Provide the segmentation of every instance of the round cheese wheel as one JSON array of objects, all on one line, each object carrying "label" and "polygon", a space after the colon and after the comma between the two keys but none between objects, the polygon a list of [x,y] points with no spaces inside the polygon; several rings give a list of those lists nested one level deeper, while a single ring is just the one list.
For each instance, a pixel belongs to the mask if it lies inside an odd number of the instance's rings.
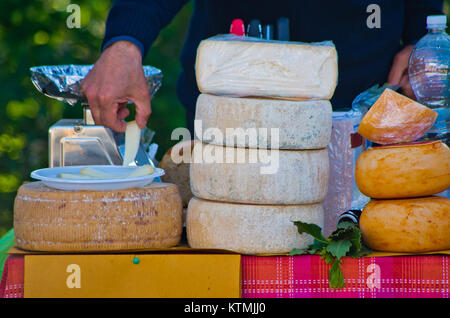
[{"label": "round cheese wheel", "polygon": [[332,107],[330,102],[326,100],[298,101],[292,101],[256,98],[239,98],[202,94],[197,98],[196,113],[196,120],[201,122],[201,131],[195,132],[202,135],[196,137],[204,142],[219,145],[256,148],[299,149],[322,149],[327,147],[330,141],[332,126]]},{"label": "round cheese wheel", "polygon": [[161,178],[161,180],[168,183],[172,183],[178,186],[182,200],[183,207],[187,207],[189,200],[193,197],[190,187],[189,170],[189,166],[191,158],[191,152],[195,143],[190,140],[186,141],[183,141],[176,144],[167,151],[159,164],[160,168],[164,169],[165,173]]},{"label": "round cheese wheel", "polygon": [[244,254],[288,253],[295,248],[305,248],[314,241],[312,237],[306,234],[299,235],[297,227],[292,222],[299,221],[316,224],[323,227],[323,209],[321,204],[303,205],[256,205],[216,202],[199,199],[194,197],[190,202],[188,208],[186,226],[188,242],[192,248],[201,248],[224,249]]},{"label": "round cheese wheel", "polygon": [[225,147],[197,142],[194,148],[193,155],[193,162],[190,166],[190,173],[191,189],[194,196],[205,199],[229,202],[264,204],[306,204],[322,202],[327,194],[328,184],[329,162],[327,149],[294,151],[290,150],[271,150]]},{"label": "round cheese wheel", "polygon": [[58,190],[47,187],[41,182],[31,182],[23,185],[19,188],[14,205],[14,228],[16,240],[18,247],[29,250],[50,251],[93,251],[138,249],[168,247],[177,245],[181,237],[182,229],[182,209],[181,200],[177,187],[172,184],[155,182],[145,188],[110,191],[66,191]]},{"label": "round cheese wheel", "polygon": [[391,200],[371,200],[364,208],[360,220],[360,226],[364,242],[371,248],[378,251],[399,252],[419,252],[436,251],[450,249],[450,199],[444,197],[434,196],[429,197]]},{"label": "round cheese wheel", "polygon": [[360,191],[368,197],[382,199],[416,197],[432,195],[443,191],[450,187],[450,150],[448,146],[440,141],[434,141],[432,142],[413,143],[401,145],[373,147],[363,152],[358,158],[355,169],[355,175],[356,183]]}]

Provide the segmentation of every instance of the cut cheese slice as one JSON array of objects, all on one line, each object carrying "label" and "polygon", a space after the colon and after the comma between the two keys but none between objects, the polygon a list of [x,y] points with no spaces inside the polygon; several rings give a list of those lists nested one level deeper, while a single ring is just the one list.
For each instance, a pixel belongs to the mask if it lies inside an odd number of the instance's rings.
[{"label": "cut cheese slice", "polygon": [[414,141],[422,137],[434,123],[437,117],[437,113],[429,108],[418,103],[390,89],[386,89],[363,118],[357,131],[367,139],[380,144],[388,144],[409,142]]},{"label": "cut cheese slice", "polygon": [[306,234],[299,235],[297,228],[292,222],[299,221],[316,224],[323,228],[323,209],[321,204],[305,205],[260,205],[238,204],[209,201],[196,198],[192,198],[188,206],[186,224],[187,236],[189,245],[194,248],[202,248],[225,249],[244,254],[288,253],[295,248],[306,248],[313,241],[312,237]]},{"label": "cut cheese slice", "polygon": [[364,207],[360,220],[360,226],[364,242],[370,247],[375,250],[391,252],[424,252],[445,250],[450,249],[450,199],[436,196],[431,197],[391,200],[373,200]]},{"label": "cut cheese slice", "polygon": [[322,202],[327,194],[329,168],[328,149],[295,151],[291,150],[275,150],[236,148],[219,146],[197,142],[193,152],[193,162],[190,166],[190,174],[191,190],[194,196],[205,199],[229,202],[251,203],[258,204],[305,204]]},{"label": "cut cheese slice", "polygon": [[153,248],[169,247],[177,245],[180,240],[182,232],[182,209],[181,200],[177,187],[172,184],[154,182],[145,188],[111,191],[65,191],[48,188],[41,182],[31,182],[23,185],[19,188],[14,205],[14,229],[18,247],[29,250],[50,251],[84,251],[123,250]]},{"label": "cut cheese slice", "polygon": [[327,147],[330,141],[332,125],[332,107],[330,102],[325,100],[315,101],[292,101],[256,98],[237,98],[202,94],[197,98],[196,113],[196,120],[201,121],[201,135],[196,137],[204,142],[218,145],[257,148],[300,149],[322,149]]},{"label": "cut cheese slice", "polygon": [[221,95],[260,96],[317,99],[331,99],[337,83],[338,70],[337,65],[337,52],[332,42],[327,42],[312,44],[304,44],[291,42],[265,41],[260,41],[250,38],[237,37],[232,35],[222,35],[203,40],[198,47],[196,61],[196,78],[200,92]]},{"label": "cut cheese slice", "polygon": [[373,147],[363,152],[358,158],[355,170],[355,177],[356,183],[360,191],[368,197],[382,199],[416,197],[432,195],[440,193],[450,187],[450,150],[448,146],[440,141],[435,141],[431,142],[420,142],[394,146],[387,146]]},{"label": "cut cheese slice", "polygon": [[190,187],[189,167],[191,160],[191,153],[195,143],[191,140],[179,142],[168,150],[163,157],[159,165],[160,168],[164,169],[165,173],[161,178],[162,181],[175,184],[178,186],[184,207],[187,207],[189,201],[193,196]]}]

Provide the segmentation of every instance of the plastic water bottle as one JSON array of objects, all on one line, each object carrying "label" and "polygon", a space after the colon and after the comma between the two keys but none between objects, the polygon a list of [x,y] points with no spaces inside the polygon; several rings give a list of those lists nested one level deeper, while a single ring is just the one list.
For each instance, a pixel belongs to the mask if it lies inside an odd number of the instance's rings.
[{"label": "plastic water bottle", "polygon": [[418,41],[413,50],[409,62],[409,78],[412,89],[417,99],[417,101],[429,107],[438,113],[438,116],[433,127],[428,132],[424,139],[439,139],[444,141],[448,144],[449,139],[450,111],[450,37],[445,31],[446,29],[447,19],[445,15],[427,16],[427,25],[428,33]]}]

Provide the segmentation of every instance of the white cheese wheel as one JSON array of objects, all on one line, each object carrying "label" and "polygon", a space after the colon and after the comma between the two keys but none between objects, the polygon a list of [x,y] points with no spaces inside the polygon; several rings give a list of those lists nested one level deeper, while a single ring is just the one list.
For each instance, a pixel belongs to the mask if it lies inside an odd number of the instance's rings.
[{"label": "white cheese wheel", "polygon": [[201,41],[197,51],[196,64],[196,79],[200,92],[220,95],[265,96],[313,99],[331,99],[337,84],[338,69],[337,64],[337,53],[334,45],[330,42],[319,45],[294,43],[254,41],[250,39],[246,40],[241,37],[225,36],[218,36]]},{"label": "white cheese wheel", "polygon": [[18,247],[29,250],[50,251],[93,251],[138,249],[168,247],[177,245],[181,237],[182,231],[182,209],[181,198],[176,186],[172,184],[155,182],[145,188],[110,191],[65,191],[48,188],[40,182],[31,182],[23,185],[19,188],[14,205],[14,228],[16,240]]},{"label": "white cheese wheel", "polygon": [[186,225],[188,243],[193,248],[202,248],[225,249],[244,254],[288,253],[295,248],[305,248],[314,241],[308,234],[299,234],[297,228],[292,222],[299,221],[316,224],[323,228],[323,209],[321,204],[305,205],[256,205],[216,202],[199,199],[194,197],[190,202],[188,207]]},{"label": "white cheese wheel", "polygon": [[398,145],[373,147],[360,154],[357,161],[355,169],[355,177],[356,183],[361,192],[370,198],[387,199],[428,196],[440,193],[450,187],[450,149],[446,144],[440,141],[434,141],[430,142],[421,142]]},{"label": "white cheese wheel", "polygon": [[424,252],[445,250],[450,249],[450,199],[444,197],[434,196],[429,197],[405,199],[385,200],[371,200],[364,208],[360,218],[360,226],[364,242],[370,247],[375,250],[393,252]]},{"label": "white cheese wheel", "polygon": [[256,149],[224,147],[196,142],[193,153],[193,162],[190,166],[190,174],[191,190],[194,196],[205,199],[229,202],[251,203],[258,204],[306,204],[322,202],[327,194],[329,169],[328,149],[295,151],[291,150],[278,150]]},{"label": "white cheese wheel", "polygon": [[[256,148],[301,149],[322,149],[327,147],[330,141],[332,126],[332,107],[330,102],[325,100],[303,101],[293,101],[257,98],[239,98],[202,94],[197,98],[196,111],[196,120],[201,121],[201,136],[195,136],[204,142],[219,145]],[[212,132],[212,136],[208,135],[208,130]]]}]

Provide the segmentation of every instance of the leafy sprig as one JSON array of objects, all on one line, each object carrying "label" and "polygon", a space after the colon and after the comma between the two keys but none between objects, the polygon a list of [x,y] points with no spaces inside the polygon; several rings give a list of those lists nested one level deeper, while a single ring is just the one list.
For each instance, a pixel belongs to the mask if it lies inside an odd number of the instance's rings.
[{"label": "leafy sprig", "polygon": [[371,251],[366,247],[362,241],[360,228],[356,224],[349,222],[342,222],[338,224],[336,230],[330,234],[328,238],[323,235],[321,229],[318,225],[294,220],[293,224],[297,226],[299,234],[305,233],[311,235],[314,239],[313,243],[304,249],[293,249],[289,255],[315,254],[321,256],[325,263],[331,265],[329,272],[329,286],[334,289],[345,287],[345,281],[341,267],[342,261],[342,257],[346,256],[356,258],[369,254]]}]

